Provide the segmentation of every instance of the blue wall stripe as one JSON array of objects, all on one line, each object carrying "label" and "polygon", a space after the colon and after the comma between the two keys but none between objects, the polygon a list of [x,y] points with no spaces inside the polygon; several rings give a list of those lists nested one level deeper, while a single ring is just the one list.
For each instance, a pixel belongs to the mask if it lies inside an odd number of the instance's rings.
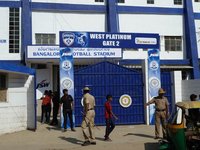
[{"label": "blue wall stripe", "polygon": [[22,19],[21,28],[22,32],[21,30],[22,36],[22,42],[21,55],[23,61],[25,58],[25,52],[27,48],[27,46],[32,44],[32,20],[30,6],[29,0],[22,0],[22,8],[23,6],[22,13]]},{"label": "blue wall stripe", "polygon": [[118,6],[117,9],[119,13],[127,13],[142,14],[159,14],[174,15],[183,15],[184,13],[184,9],[182,8],[169,8],[153,7],[146,7],[130,6]]},{"label": "blue wall stripe", "polygon": [[197,43],[196,34],[194,18],[193,8],[192,1],[190,0],[184,0],[185,12],[185,26],[186,42],[186,46],[187,58],[190,59],[191,59],[191,63],[193,67],[192,78],[195,79],[199,79],[200,77],[200,71],[198,58],[198,54]]},{"label": "blue wall stripe", "polygon": [[194,18],[200,20],[200,13],[194,13]]},{"label": "blue wall stripe", "polygon": [[136,59],[138,60],[134,59],[127,59],[123,60],[120,60],[119,63],[121,65],[141,65],[143,60],[144,59]]},{"label": "blue wall stripe", "polygon": [[9,72],[13,72],[25,74],[35,75],[35,69],[31,69],[31,68],[25,66],[17,65],[11,62],[11,63],[3,61],[0,61],[0,70],[8,71]]},{"label": "blue wall stripe", "polygon": [[0,7],[6,7],[17,8],[21,7],[21,1],[0,1]]},{"label": "blue wall stripe", "polygon": [[190,60],[189,59],[185,59],[183,60],[160,60],[160,64],[163,65],[186,65],[187,66],[188,65],[189,67],[190,63]]},{"label": "blue wall stripe", "polygon": [[117,10],[116,5],[116,0],[108,0],[107,3],[107,28],[108,32],[118,32],[119,30],[119,23]]},{"label": "blue wall stripe", "polygon": [[[160,60],[160,64],[163,65],[184,65],[189,66],[190,64],[190,60],[188,59],[184,59],[186,60]],[[124,59],[126,60],[121,60],[119,61],[120,65],[134,65],[132,64],[137,65],[141,65],[143,60],[144,59]]]},{"label": "blue wall stripe", "polygon": [[99,5],[86,5],[72,4],[68,4],[52,3],[46,3],[32,2],[31,5],[31,9],[34,11],[58,11],[56,12],[61,11],[79,11],[92,12],[105,13],[106,11],[106,6],[102,5],[103,6]]}]

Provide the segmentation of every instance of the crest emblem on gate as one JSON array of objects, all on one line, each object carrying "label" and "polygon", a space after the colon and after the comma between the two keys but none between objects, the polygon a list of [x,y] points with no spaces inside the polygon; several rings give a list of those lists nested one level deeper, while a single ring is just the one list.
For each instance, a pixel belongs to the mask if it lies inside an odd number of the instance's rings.
[{"label": "crest emblem on gate", "polygon": [[67,46],[70,46],[74,43],[75,39],[75,34],[74,33],[66,32],[62,34],[63,43]]}]

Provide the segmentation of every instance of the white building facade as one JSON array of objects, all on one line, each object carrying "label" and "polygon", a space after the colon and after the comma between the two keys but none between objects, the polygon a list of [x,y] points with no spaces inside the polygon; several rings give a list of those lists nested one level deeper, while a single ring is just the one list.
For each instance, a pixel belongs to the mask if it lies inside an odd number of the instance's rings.
[{"label": "white building facade", "polygon": [[[30,58],[28,55],[30,51],[29,47],[35,48],[39,47],[54,48],[59,46],[59,31],[105,32],[140,33],[148,33],[159,34],[160,38],[160,57],[162,84],[167,91],[172,107],[177,99],[181,100],[181,80],[196,79],[200,78],[199,60],[200,56],[200,8],[200,0],[169,0],[165,1],[161,0],[10,0],[4,1],[0,0],[0,12],[1,16],[0,31],[0,47],[1,51],[0,60],[5,63],[28,67],[36,70],[36,99],[40,98],[45,89],[55,91],[59,90],[59,58],[49,58],[44,56],[40,57]],[[142,90],[135,95],[131,95],[134,104],[138,105],[136,114],[141,114],[142,121],[137,121],[137,118],[133,118],[130,122],[123,121],[118,124],[132,124],[148,123],[148,111],[144,110],[143,105],[148,99],[148,84],[147,82],[148,76],[145,70],[145,60],[147,60],[147,49],[122,49],[122,58],[118,59],[75,59],[75,67],[79,73],[75,73],[75,81],[83,83],[77,86],[86,85],[83,80],[78,81],[80,74],[79,69],[91,66],[100,62],[107,61],[122,67],[127,68],[141,72],[142,76]],[[1,78],[6,78],[7,83],[1,89],[9,91],[9,85],[11,78],[9,73],[4,74],[5,70],[0,72]],[[6,101],[0,103],[0,111],[6,111],[11,108],[5,108],[4,105],[10,102]],[[6,122],[3,114],[0,115],[1,122]],[[21,75],[20,78],[12,79],[16,82],[21,81]],[[76,96],[76,87],[75,88],[75,96],[77,100],[81,97]],[[99,99],[105,99],[101,95]],[[119,95],[115,95],[117,100]],[[24,102],[29,101],[25,98]],[[29,107],[27,104],[24,108]],[[100,103],[98,107],[102,107]],[[25,114],[24,118],[28,118]],[[97,121],[99,125],[102,123]],[[1,124],[0,126],[0,134],[1,132]],[[24,85],[19,87],[26,87]]]}]

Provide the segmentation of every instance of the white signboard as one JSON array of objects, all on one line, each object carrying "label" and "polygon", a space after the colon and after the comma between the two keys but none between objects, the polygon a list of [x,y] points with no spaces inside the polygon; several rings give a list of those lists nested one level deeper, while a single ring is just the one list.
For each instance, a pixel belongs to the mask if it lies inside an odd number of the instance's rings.
[{"label": "white signboard", "polygon": [[[74,58],[121,58],[122,56],[122,52],[121,48],[73,48],[73,54]],[[27,55],[27,59],[31,59],[46,58],[59,58],[60,54],[60,51],[59,46],[28,46]]]},{"label": "white signboard", "polygon": [[73,52],[74,58],[121,58],[122,56],[122,52],[120,48],[73,48],[74,51]]},{"label": "white signboard", "polygon": [[51,86],[50,75],[50,70],[48,69],[40,69],[36,70],[36,77],[37,75],[36,82],[36,98],[39,99],[42,97],[45,90],[51,90]]},{"label": "white signboard", "polygon": [[27,58],[31,58],[29,59],[34,58],[59,58],[60,52],[59,46],[28,46],[27,53]]},{"label": "white signboard", "polygon": [[155,38],[145,38],[137,37],[135,38],[135,42],[136,44],[149,45],[156,45],[157,43],[157,39]]}]

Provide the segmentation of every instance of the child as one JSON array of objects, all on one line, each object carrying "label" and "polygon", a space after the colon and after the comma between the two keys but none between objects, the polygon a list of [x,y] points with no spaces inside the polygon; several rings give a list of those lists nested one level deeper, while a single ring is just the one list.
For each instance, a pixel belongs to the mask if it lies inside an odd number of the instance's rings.
[{"label": "child", "polygon": [[105,105],[105,116],[106,124],[105,139],[103,140],[108,141],[112,141],[109,137],[110,133],[112,132],[115,127],[115,122],[114,124],[113,116],[116,120],[118,119],[114,113],[112,111],[111,100],[112,102],[112,95],[108,95],[106,96],[107,102],[106,100],[104,107]]}]

